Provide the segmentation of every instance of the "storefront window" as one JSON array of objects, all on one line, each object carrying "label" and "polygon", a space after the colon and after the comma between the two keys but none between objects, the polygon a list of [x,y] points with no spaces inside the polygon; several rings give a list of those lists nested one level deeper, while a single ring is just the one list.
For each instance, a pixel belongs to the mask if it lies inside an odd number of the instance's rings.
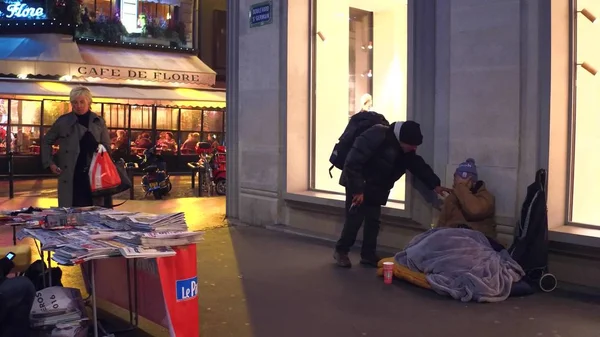
[{"label": "storefront window", "polygon": [[8,120],[8,99],[0,99],[0,155],[5,155],[7,152],[7,142],[8,124],[7,126]]},{"label": "storefront window", "polygon": [[[313,83],[314,97],[314,147],[313,160],[314,166],[313,189],[325,191],[343,193],[343,187],[338,184],[340,171],[333,170],[334,178],[329,177],[329,155],[352,115],[364,109],[377,111],[385,116],[390,122],[406,120],[407,80],[407,0],[372,1],[368,0],[344,0],[340,1],[316,0],[315,60],[314,64],[316,76]],[[405,201],[405,182],[404,178],[395,184],[389,199],[397,201]]]},{"label": "storefront window", "polygon": [[11,100],[11,124],[18,124],[39,125],[41,118],[41,105],[39,101]]},{"label": "storefront window", "polygon": [[179,109],[173,108],[166,108],[158,107],[156,111],[157,116],[156,119],[157,128],[167,130],[178,130],[178,121]]},{"label": "storefront window", "polygon": [[129,111],[129,107],[127,105],[113,104],[103,104],[103,110],[104,118],[106,123],[109,128],[128,128]]},{"label": "storefront window", "polygon": [[155,140],[154,142],[155,137],[153,132],[149,130],[131,130],[131,140],[130,145],[131,151],[129,152],[133,155],[142,155],[144,151],[151,148],[155,145]]},{"label": "storefront window", "polygon": [[70,103],[66,101],[56,101],[44,100],[43,121],[44,126],[50,126],[62,115],[70,112]]},{"label": "storefront window", "polygon": [[201,141],[201,133],[194,131],[187,132],[182,132],[180,151],[182,155],[196,155],[196,150],[195,150],[197,143]]},{"label": "storefront window", "polygon": [[40,130],[39,126],[14,126],[10,128],[12,140],[11,141],[11,149],[15,154],[28,155],[32,154],[35,155],[40,153]]},{"label": "storefront window", "polygon": [[[600,86],[599,77],[596,73],[600,68],[600,48],[597,43],[597,37],[600,32],[600,27],[589,20],[586,16],[573,11],[576,25],[576,44],[575,49],[577,66],[575,66],[576,85],[574,93],[573,130],[572,168],[571,199],[571,221],[575,223],[595,225],[600,225],[600,214],[597,210],[597,203],[594,193],[595,188],[600,186],[600,161],[596,155],[600,146],[600,135],[597,130],[600,123],[600,115],[597,110],[600,105]],[[600,16],[600,1],[594,0],[576,0],[577,11],[586,10],[596,16]]]},{"label": "storefront window", "polygon": [[157,148],[162,155],[176,155],[178,150],[178,133],[175,131],[164,130],[162,131],[158,131]]},{"label": "storefront window", "polygon": [[217,132],[222,132],[224,126],[223,122],[224,118],[222,111],[204,111],[203,114],[202,131]]},{"label": "storefront window", "polygon": [[114,159],[127,158],[127,154],[129,153],[130,144],[129,140],[128,133],[125,129],[121,129],[109,128],[109,135],[111,140],[111,144],[112,156]]},{"label": "storefront window", "polygon": [[[10,105],[10,127],[4,130],[10,130],[10,150],[19,155],[35,154],[39,154],[40,135],[41,107],[41,101],[10,100]],[[5,145],[6,147],[7,134],[4,132]]]},{"label": "storefront window", "polygon": [[152,112],[152,107],[132,106],[131,109],[131,128],[148,129],[153,129]]},{"label": "storefront window", "polygon": [[202,120],[202,111],[200,110],[185,109],[181,109],[181,130],[192,131],[200,131],[200,127]]}]

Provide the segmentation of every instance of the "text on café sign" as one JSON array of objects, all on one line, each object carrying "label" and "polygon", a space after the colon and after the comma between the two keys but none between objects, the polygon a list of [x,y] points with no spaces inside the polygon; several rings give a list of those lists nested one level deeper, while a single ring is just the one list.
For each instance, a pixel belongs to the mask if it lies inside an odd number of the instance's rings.
[{"label": "text on caf\u00e9 sign", "polygon": [[19,1],[12,1],[6,0],[0,3],[0,19],[46,19],[46,14],[44,8],[38,4],[35,5],[31,4],[23,3]]},{"label": "text on caf\u00e9 sign", "polygon": [[154,70],[131,69],[123,68],[104,67],[94,66],[79,66],[77,69],[77,73],[83,76],[107,78],[126,79],[133,79],[157,81],[180,82],[199,82],[201,79],[201,74],[181,72]]}]

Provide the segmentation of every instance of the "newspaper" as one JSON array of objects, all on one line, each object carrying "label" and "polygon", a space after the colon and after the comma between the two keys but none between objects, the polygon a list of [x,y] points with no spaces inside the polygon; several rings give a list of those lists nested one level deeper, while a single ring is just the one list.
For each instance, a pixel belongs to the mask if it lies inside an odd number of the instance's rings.
[{"label": "newspaper", "polygon": [[118,211],[99,208],[54,208],[32,211],[24,215],[18,212],[12,212],[10,216],[4,215],[11,219],[2,219],[9,221],[17,219],[36,222],[36,224],[21,229],[18,233],[19,238],[31,237],[39,241],[44,251],[53,251],[52,259],[62,265],[75,265],[86,261],[117,256],[123,256],[127,258],[146,258],[172,256],[176,254],[170,247],[196,243],[203,239],[203,232],[189,232],[186,221],[184,212],[157,215]]}]

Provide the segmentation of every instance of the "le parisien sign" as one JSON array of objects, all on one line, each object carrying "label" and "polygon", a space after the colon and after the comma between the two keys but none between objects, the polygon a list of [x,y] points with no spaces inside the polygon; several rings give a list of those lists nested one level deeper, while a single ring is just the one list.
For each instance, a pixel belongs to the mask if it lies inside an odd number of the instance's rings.
[{"label": "le parisien sign", "polygon": [[158,70],[128,68],[84,65],[75,65],[75,69],[71,73],[76,76],[94,77],[114,79],[143,80],[166,82],[178,82],[200,84],[209,84],[211,74],[178,71]]}]

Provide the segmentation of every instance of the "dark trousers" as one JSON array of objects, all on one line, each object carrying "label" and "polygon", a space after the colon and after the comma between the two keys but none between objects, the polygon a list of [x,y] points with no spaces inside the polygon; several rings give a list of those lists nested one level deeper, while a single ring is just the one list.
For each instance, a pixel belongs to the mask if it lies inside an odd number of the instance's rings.
[{"label": "dark trousers", "polygon": [[0,337],[25,337],[29,336],[29,316],[36,293],[34,286],[28,278],[24,277],[6,278],[0,285]]},{"label": "dark trousers", "polygon": [[345,212],[345,221],[341,236],[336,245],[336,251],[347,254],[355,242],[359,231],[364,221],[363,238],[363,242],[360,256],[368,258],[375,255],[380,224],[381,205],[369,205],[364,203],[360,206],[350,209],[352,204],[352,195],[346,191]]}]

